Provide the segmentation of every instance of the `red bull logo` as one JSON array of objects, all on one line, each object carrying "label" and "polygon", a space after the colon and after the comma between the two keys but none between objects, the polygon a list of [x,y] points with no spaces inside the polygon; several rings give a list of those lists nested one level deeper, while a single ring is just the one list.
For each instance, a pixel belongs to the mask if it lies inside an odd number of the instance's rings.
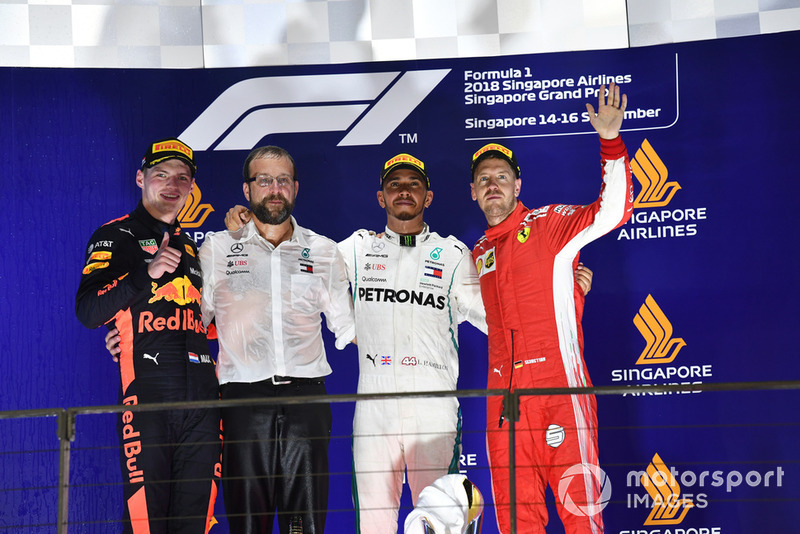
[{"label": "red bull logo", "polygon": [[176,309],[173,315],[169,316],[157,316],[148,310],[140,313],[138,321],[138,333],[151,332],[160,332],[165,330],[174,331],[193,331],[197,333],[206,333],[202,320],[202,316],[195,317],[194,310],[190,309]]},{"label": "red bull logo", "polygon": [[[122,413],[122,419],[123,425],[122,430],[123,448],[126,459],[127,475],[131,484],[144,483],[144,472],[137,467],[138,454],[142,451],[142,445],[140,439],[140,432],[135,429],[133,423],[134,416],[132,411],[128,410]],[[133,406],[138,405],[138,398],[135,394],[122,400],[124,405]]]},{"label": "red bull logo", "polygon": [[126,273],[121,276],[105,286],[99,290],[96,295],[101,296],[115,288],[118,284],[120,280],[124,279],[128,273]]},{"label": "red bull logo", "polygon": [[195,287],[186,275],[184,275],[166,283],[159,287],[155,282],[152,282],[152,292],[153,296],[147,302],[153,303],[163,299],[177,304],[183,306],[195,302],[199,304],[201,299],[202,290]]}]

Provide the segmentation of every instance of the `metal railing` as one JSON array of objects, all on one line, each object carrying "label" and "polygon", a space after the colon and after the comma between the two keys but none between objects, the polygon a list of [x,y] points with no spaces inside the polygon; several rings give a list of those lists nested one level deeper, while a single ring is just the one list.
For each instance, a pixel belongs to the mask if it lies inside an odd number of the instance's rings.
[{"label": "metal railing", "polygon": [[[661,393],[772,391],[800,390],[800,381],[769,381],[765,382],[748,382],[660,385],[589,387],[583,388],[550,388],[515,390],[466,390],[396,394],[328,395],[320,396],[296,397],[165,403],[161,404],[117,405],[5,411],[0,411],[0,420],[56,418],[56,432],[59,443],[58,454],[58,497],[56,531],[60,534],[67,534],[70,523],[69,514],[70,492],[70,464],[72,456],[72,445],[76,436],[76,418],[80,415],[88,415],[167,410],[225,408],[248,405],[327,403],[352,403],[356,401],[410,398],[432,398],[456,396],[461,399],[499,396],[504,399],[505,420],[509,422],[509,468],[511,473],[509,490],[511,506],[510,517],[512,532],[516,532],[517,516],[515,507],[517,491],[515,476],[516,463],[515,452],[516,436],[515,427],[519,417],[519,403],[522,396],[593,395],[598,396]],[[52,522],[44,524],[53,526]]]}]

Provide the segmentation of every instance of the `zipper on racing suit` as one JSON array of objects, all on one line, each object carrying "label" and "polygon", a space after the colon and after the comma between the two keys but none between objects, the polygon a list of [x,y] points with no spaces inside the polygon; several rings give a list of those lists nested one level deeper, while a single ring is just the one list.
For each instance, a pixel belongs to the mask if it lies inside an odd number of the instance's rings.
[{"label": "zipper on racing suit", "polygon": [[[511,370],[510,375],[508,388],[509,392],[511,391],[513,382],[514,366],[515,351],[514,338],[514,329],[510,330],[511,336],[511,356],[510,360],[511,364],[510,366]],[[502,402],[501,411],[498,428],[502,428],[503,423],[505,419],[506,406],[504,397]]]}]

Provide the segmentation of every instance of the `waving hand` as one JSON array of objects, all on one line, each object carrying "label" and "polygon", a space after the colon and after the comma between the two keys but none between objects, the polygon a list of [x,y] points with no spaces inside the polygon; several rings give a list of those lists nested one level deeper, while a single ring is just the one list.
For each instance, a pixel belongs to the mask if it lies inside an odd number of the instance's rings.
[{"label": "waving hand", "polygon": [[605,94],[605,85],[601,86],[599,91],[598,108],[596,114],[592,105],[587,103],[586,108],[589,113],[590,122],[601,138],[608,139],[613,139],[618,137],[627,104],[627,95],[624,94],[620,95],[619,87],[612,82],[609,86],[608,95]]}]

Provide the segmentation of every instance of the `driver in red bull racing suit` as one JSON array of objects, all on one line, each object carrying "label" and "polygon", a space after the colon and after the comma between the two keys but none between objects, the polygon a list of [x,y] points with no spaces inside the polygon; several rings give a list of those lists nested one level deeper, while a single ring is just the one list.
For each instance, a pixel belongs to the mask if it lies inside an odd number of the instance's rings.
[{"label": "driver in red bull racing suit", "polygon": [[[190,147],[173,138],[152,142],[135,177],[143,197],[134,211],[99,228],[90,239],[76,301],[76,315],[83,325],[92,329],[104,324],[119,329],[120,402],[126,405],[218,399],[218,385],[201,315],[202,276],[196,245],[175,222],[194,185],[195,165]],[[219,410],[215,408],[161,411],[124,411],[118,419],[124,499],[124,533],[208,533],[219,480],[221,447]]]}]

